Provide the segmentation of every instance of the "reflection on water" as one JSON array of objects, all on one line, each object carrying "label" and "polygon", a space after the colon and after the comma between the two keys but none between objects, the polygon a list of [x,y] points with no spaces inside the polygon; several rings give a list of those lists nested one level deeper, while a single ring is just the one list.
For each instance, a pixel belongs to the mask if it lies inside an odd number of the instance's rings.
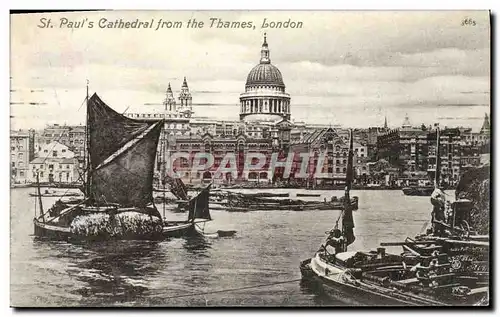
[{"label": "reflection on water", "polygon": [[200,235],[194,235],[192,236],[188,236],[184,238],[184,242],[183,246],[186,251],[194,255],[207,257],[209,256],[207,251],[210,249],[210,240]]},{"label": "reflection on water", "polygon": [[83,282],[86,286],[73,291],[85,297],[91,294],[94,298],[95,304],[98,304],[107,297],[112,297],[115,302],[121,303],[132,302],[145,291],[149,288],[142,284],[142,276],[154,275],[158,272],[159,266],[157,261],[164,261],[165,255],[158,252],[158,244],[154,242],[129,242],[125,243],[117,242],[109,242],[107,243],[99,243],[95,245],[83,245],[82,248],[86,252],[90,252],[93,254],[84,260],[77,262],[72,268],[68,270],[68,274],[76,276],[77,280]]},{"label": "reflection on water", "polygon": [[[211,212],[214,220],[206,225],[206,232],[214,232],[218,230],[237,230],[234,238],[207,239],[200,236],[185,238],[174,238],[160,242],[126,241],[75,244],[39,240],[32,237],[34,208],[33,200],[28,198],[29,189],[12,189],[11,232],[11,288],[12,304],[18,306],[170,306],[259,305],[274,306],[345,305],[345,301],[335,301],[321,293],[298,282],[288,283],[228,292],[190,296],[194,293],[208,293],[215,290],[235,289],[300,279],[299,263],[314,253],[325,238],[325,232],[334,226],[340,211],[267,211],[243,213]],[[418,233],[430,215],[429,197],[406,197],[399,191],[352,191],[360,200],[359,209],[354,214],[356,240],[352,249],[368,249],[377,247],[380,242],[400,240]],[[185,215],[167,212],[167,218],[173,221],[185,219]],[[341,195],[341,191],[316,191],[324,196]],[[53,202],[47,198],[44,204],[48,206]]]},{"label": "reflection on water", "polygon": [[300,288],[301,292],[305,295],[311,295],[315,305],[320,306],[330,306],[334,304],[339,305],[343,304],[341,301],[335,300],[330,297],[316,284],[306,280],[300,280]]}]

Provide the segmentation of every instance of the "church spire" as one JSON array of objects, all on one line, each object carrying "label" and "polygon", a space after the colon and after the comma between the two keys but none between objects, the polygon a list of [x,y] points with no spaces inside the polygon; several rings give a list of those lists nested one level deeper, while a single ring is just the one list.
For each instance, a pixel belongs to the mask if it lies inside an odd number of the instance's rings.
[{"label": "church spire", "polygon": [[181,87],[181,89],[180,96],[183,97],[190,96],[189,88],[187,82],[186,77],[184,77],[183,83]]},{"label": "church spire", "polygon": [[188,86],[186,78],[185,76],[184,78],[179,98],[180,102],[180,108],[184,110],[190,110],[191,112],[192,106],[192,97],[188,87]]},{"label": "church spire", "polygon": [[169,83],[167,88],[166,95],[167,100],[173,100],[176,98],[174,98],[170,83]]},{"label": "church spire", "polygon": [[482,127],[480,131],[481,134],[490,134],[490,126],[489,117],[487,113],[485,113],[485,115]]},{"label": "church spire", "polygon": [[271,62],[270,59],[270,52],[268,46],[267,39],[267,35],[268,34],[264,33],[264,41],[262,45],[261,52],[261,56],[260,63],[263,64],[268,64]]},{"label": "church spire", "polygon": [[387,129],[388,127],[387,120],[387,116],[385,116],[384,127],[384,129]]},{"label": "church spire", "polygon": [[174,98],[170,83],[169,82],[166,92],[166,98],[164,102],[165,108],[165,110],[170,111],[175,111],[176,109],[176,105],[175,98]]}]

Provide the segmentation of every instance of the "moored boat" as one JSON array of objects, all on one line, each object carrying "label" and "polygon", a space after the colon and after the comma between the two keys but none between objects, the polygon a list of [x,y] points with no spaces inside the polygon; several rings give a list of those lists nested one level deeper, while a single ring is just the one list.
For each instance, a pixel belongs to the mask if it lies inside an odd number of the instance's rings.
[{"label": "moored boat", "polygon": [[[454,306],[487,305],[489,298],[489,237],[477,234],[469,225],[470,215],[470,201],[459,200],[450,205],[445,222],[433,213],[432,223],[433,227],[421,235],[417,235],[414,239],[408,238],[404,241],[384,243],[375,251],[353,251],[346,249],[354,240],[354,223],[351,211],[347,203],[334,228],[330,231],[326,241],[312,257],[301,262],[300,267],[303,281],[307,283],[311,290],[322,292],[338,300],[343,300],[355,305],[396,306]],[[352,177],[352,131],[349,155],[346,194],[348,198]],[[383,246],[402,246],[403,250],[402,254],[388,254]],[[342,224],[339,229],[340,219]]]},{"label": "moored boat", "polygon": [[57,200],[55,204],[45,212],[43,208],[40,185],[37,189],[38,203],[38,216],[33,219],[35,236],[53,239],[70,240],[107,240],[111,239],[158,240],[173,236],[181,236],[193,230],[195,223],[210,221],[208,207],[209,187],[190,201],[190,212],[187,221],[171,222],[164,220],[154,204],[153,195],[153,173],[159,137],[163,126],[163,121],[145,122],[131,119],[116,112],[104,103],[95,93],[93,97],[87,98],[86,160],[85,179],[82,199],[74,199],[70,201]]},{"label": "moored boat", "polygon": [[321,197],[321,194],[313,194],[301,193],[297,193],[296,196],[299,197]]},{"label": "moored boat", "polygon": [[259,193],[240,193],[240,195],[242,195],[246,197],[247,198],[263,198],[282,197],[288,197],[291,195],[288,193],[270,193],[263,192]]},{"label": "moored boat", "polygon": [[30,196],[35,197],[39,196],[39,195],[43,197],[75,197],[82,196],[81,193],[67,192],[58,192],[54,191],[50,192],[47,190],[46,190],[42,193],[29,193]]},{"label": "moored boat", "polygon": [[[225,202],[217,202],[221,205],[230,208],[237,208],[250,211],[255,210],[291,210],[295,211],[316,210],[338,210],[342,209],[345,203],[343,197],[336,199],[336,197],[330,201],[308,201],[296,199],[279,199],[250,197],[239,195],[230,194]],[[349,199],[352,210],[358,210],[358,197],[355,196]]]},{"label": "moored boat", "polygon": [[411,196],[431,196],[432,192],[434,191],[434,187],[432,186],[420,186],[422,187],[416,186],[412,186],[410,187],[406,187],[402,188],[404,195]]},{"label": "moored boat", "polygon": [[379,248],[378,252],[365,253],[361,252],[340,252],[334,255],[327,252],[317,252],[313,258],[303,261],[300,266],[302,277],[309,282],[311,288],[332,295],[337,299],[353,299],[362,305],[391,306],[447,306],[474,305],[488,297],[488,277],[484,275],[465,274],[458,272],[449,273],[452,266],[456,265],[447,255],[437,256],[417,257],[410,255],[401,255],[385,254],[385,248]]}]

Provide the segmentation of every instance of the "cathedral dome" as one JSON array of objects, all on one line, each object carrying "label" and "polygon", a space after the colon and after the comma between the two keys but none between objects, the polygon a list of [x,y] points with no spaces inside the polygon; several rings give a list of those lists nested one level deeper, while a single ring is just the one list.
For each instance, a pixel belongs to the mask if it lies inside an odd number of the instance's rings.
[{"label": "cathedral dome", "polygon": [[264,41],[262,45],[260,63],[253,67],[247,77],[245,88],[245,92],[240,94],[240,120],[247,122],[252,121],[258,121],[275,122],[284,119],[289,120],[290,116],[290,95],[286,93],[285,86],[281,72],[277,67],[271,64],[270,53],[266,36],[264,32]]},{"label": "cathedral dome", "polygon": [[277,67],[269,63],[260,63],[253,68],[247,76],[246,87],[257,86],[273,86],[283,88],[285,87],[281,73]]}]

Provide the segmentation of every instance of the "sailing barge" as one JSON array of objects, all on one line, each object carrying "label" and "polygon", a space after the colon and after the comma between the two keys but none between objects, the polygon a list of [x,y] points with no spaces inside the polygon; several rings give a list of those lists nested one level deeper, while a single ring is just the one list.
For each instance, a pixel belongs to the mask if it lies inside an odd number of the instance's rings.
[{"label": "sailing barge", "polygon": [[[280,199],[264,197],[239,193],[228,192],[223,195],[220,194],[214,198],[213,202],[221,206],[221,209],[225,209],[230,212],[234,211],[236,212],[275,210],[290,210],[295,211],[318,210],[335,210],[342,209],[344,202],[344,196],[339,199],[335,197],[330,201],[309,201],[297,199]],[[351,208],[354,210],[358,210],[358,197],[355,196],[350,199]]]},{"label": "sailing barge", "polygon": [[402,188],[404,195],[409,196],[431,196],[432,192],[434,191],[434,187],[430,186],[414,186],[410,187],[406,187]]},{"label": "sailing barge", "polygon": [[[314,291],[318,291],[340,300],[348,300],[350,304],[361,305],[390,306],[436,306],[487,305],[489,301],[489,236],[480,236],[470,228],[470,201],[458,200],[452,204],[448,218],[444,221],[433,218],[433,228],[413,239],[408,238],[403,242],[384,243],[375,251],[366,252],[360,251],[348,251],[346,247],[354,242],[354,224],[351,208],[346,204],[334,228],[314,256],[301,262],[300,266],[303,282]],[[348,164],[348,170],[345,195],[349,197],[350,185],[352,181],[352,131]],[[388,254],[383,246],[402,246],[403,250],[402,254]],[[338,227],[341,219],[343,224]]]},{"label": "sailing barge", "polygon": [[38,205],[39,215],[33,219],[35,236],[61,240],[106,240],[113,239],[158,240],[174,236],[181,236],[195,231],[195,224],[211,220],[208,204],[210,185],[197,196],[189,200],[189,214],[187,220],[174,222],[164,220],[154,204],[153,197],[153,174],[156,154],[159,138],[164,121],[146,122],[130,119],[116,112],[104,103],[95,93],[93,97],[87,98],[87,113],[86,134],[87,144],[84,195],[83,199],[59,200],[48,210],[44,212],[40,190],[38,185]]}]

